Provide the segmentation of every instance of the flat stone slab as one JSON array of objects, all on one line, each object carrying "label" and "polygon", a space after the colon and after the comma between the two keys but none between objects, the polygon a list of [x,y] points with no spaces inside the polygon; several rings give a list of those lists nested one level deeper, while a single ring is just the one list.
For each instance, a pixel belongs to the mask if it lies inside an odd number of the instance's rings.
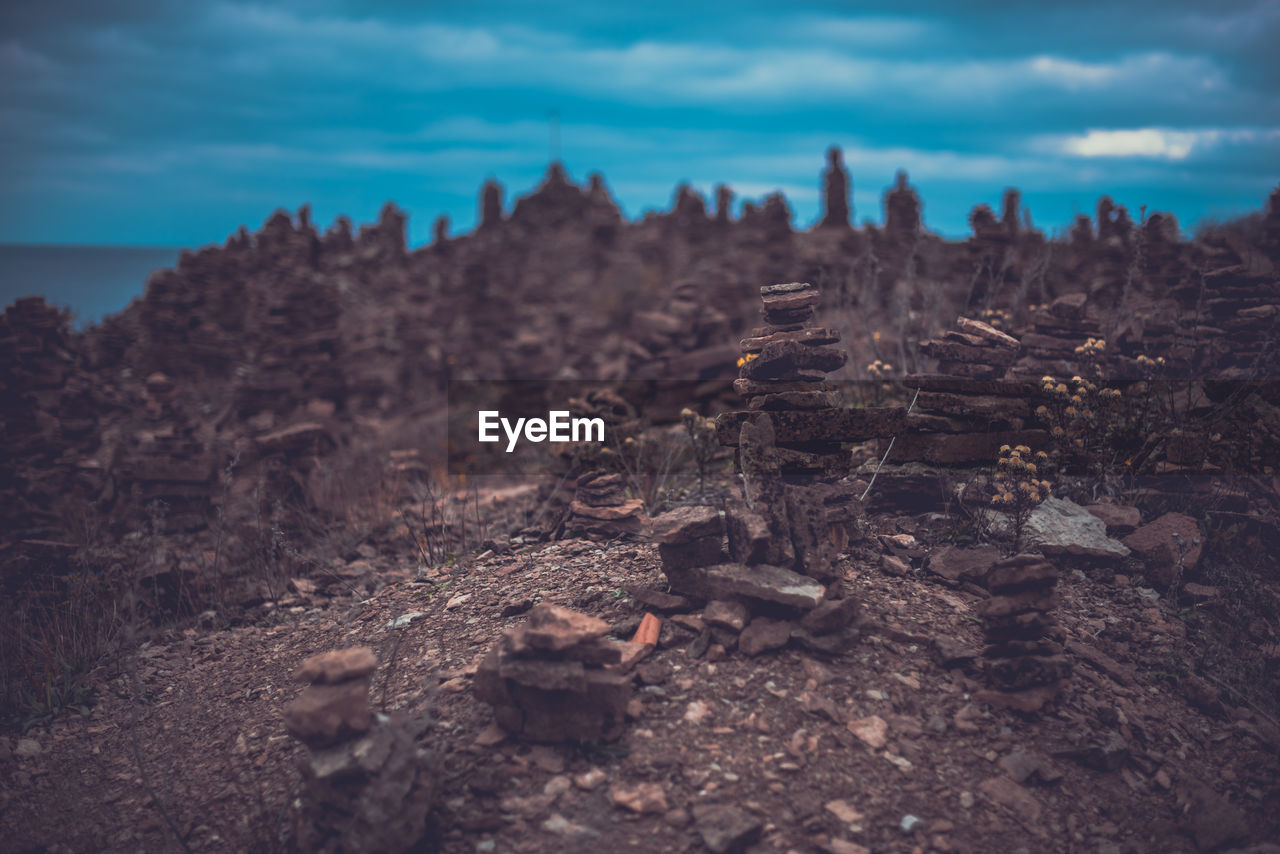
[{"label": "flat stone slab", "polygon": [[973,346],[955,341],[931,340],[920,343],[921,352],[936,358],[945,360],[994,366],[1007,366],[1016,359],[1018,351],[993,345],[983,346]]},{"label": "flat stone slab", "polygon": [[583,642],[604,636],[609,632],[609,625],[603,620],[583,614],[552,604],[543,602],[532,608],[525,624],[509,632],[506,639],[509,651],[517,655],[529,653],[535,650],[557,652],[569,649]]},{"label": "flat stone slab", "polygon": [[986,339],[998,345],[1014,349],[1019,348],[1019,340],[981,321],[964,317],[959,317],[956,324],[962,332]]},{"label": "flat stone slab", "polygon": [[650,533],[658,542],[666,544],[677,544],[686,543],[709,536],[717,536],[723,534],[723,525],[719,511],[712,506],[681,506],[649,520]]},{"label": "flat stone slab", "polygon": [[1001,431],[949,434],[945,433],[909,433],[899,436],[892,449],[890,459],[895,462],[919,461],[939,465],[949,465],[965,463],[995,463],[1000,447],[1007,444],[1011,446],[1026,445],[1034,449],[1047,447],[1049,443],[1049,433],[1043,430],[1022,430],[1018,431]]},{"label": "flat stone slab", "polygon": [[709,599],[727,599],[740,596],[806,609],[813,609],[823,600],[824,588],[818,581],[785,568],[764,564],[752,566],[730,563],[666,573],[672,588],[684,593]]},{"label": "flat stone slab", "polygon": [[1052,497],[1043,502],[1033,511],[1024,528],[1024,546],[1031,550],[1038,550],[1045,554],[1061,554],[1107,558],[1121,558],[1130,555],[1130,549],[1125,545],[1107,536],[1105,524],[1084,508],[1067,499]]},{"label": "flat stone slab", "polygon": [[789,283],[781,283],[763,286],[760,287],[760,295],[764,297],[779,294],[800,292],[810,290],[817,290],[811,283],[803,282],[793,282]]},{"label": "flat stone slab", "polygon": [[745,338],[740,341],[740,348],[745,353],[758,353],[767,345],[783,341],[791,341],[812,346],[824,345],[836,343],[841,340],[841,334],[835,329],[814,327],[788,331],[784,331],[762,336]]},{"label": "flat stone slab", "polygon": [[847,351],[833,349],[826,346],[812,346],[796,341],[783,340],[765,345],[761,350],[758,358],[745,364],[742,369],[742,376],[752,379],[763,380],[786,378],[794,372],[807,370],[825,372],[835,371],[844,366],[848,357]]}]

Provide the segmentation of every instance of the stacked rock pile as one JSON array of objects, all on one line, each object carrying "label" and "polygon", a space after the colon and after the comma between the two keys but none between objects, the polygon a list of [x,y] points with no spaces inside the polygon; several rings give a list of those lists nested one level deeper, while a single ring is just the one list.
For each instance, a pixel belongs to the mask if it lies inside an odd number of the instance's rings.
[{"label": "stacked rock pile", "polygon": [[983,696],[986,701],[1028,712],[1036,711],[1056,695],[1062,682],[1070,673],[1070,663],[1059,644],[1050,638],[1057,601],[1055,589],[1058,573],[1053,565],[1038,554],[1022,554],[997,562],[987,576],[987,586],[993,595],[980,606],[986,644],[984,652],[987,683],[993,690]]},{"label": "stacked rock pile", "polygon": [[[854,600],[828,600],[828,588],[817,580],[780,564],[795,564],[796,549],[789,529],[776,537],[768,527],[786,519],[767,519],[739,502],[732,503],[724,518],[717,509],[705,506],[683,506],[652,519],[651,532],[658,543],[664,573],[672,590],[706,604],[700,620],[705,629],[693,646],[699,656],[715,643],[724,651],[736,647],[749,656],[784,646],[793,639],[811,648],[834,653],[848,645],[850,639],[845,633],[857,614]],[[806,551],[816,562],[817,542],[813,542]],[[836,593],[839,586],[832,584],[829,592]],[[726,533],[730,555],[725,554]]]},{"label": "stacked rock pile", "polygon": [[51,536],[56,530],[53,504],[66,491],[67,471],[58,463],[73,442],[71,433],[91,432],[96,422],[70,424],[62,417],[76,360],[70,350],[70,330],[65,316],[38,296],[19,299],[0,315],[0,430],[5,438],[0,451],[0,524],[7,531],[2,539]]},{"label": "stacked rock pile", "polygon": [[1199,342],[1205,352],[1193,354],[1201,361],[1213,366],[1215,379],[1276,378],[1280,373],[1280,363],[1275,354],[1275,329],[1280,320],[1280,295],[1277,291],[1277,274],[1252,271],[1244,264],[1233,264],[1187,280],[1171,292],[1179,307],[1177,317],[1181,323],[1173,341],[1144,336],[1143,345],[1150,354],[1165,353],[1176,368],[1182,354],[1181,347],[1191,351],[1191,342]]},{"label": "stacked rock pile", "polygon": [[1105,343],[1093,354],[1085,353],[1080,349],[1088,346],[1091,339],[1096,346],[1105,340],[1101,325],[1087,313],[1088,296],[1082,292],[1058,296],[1046,307],[1032,313],[1032,330],[1022,334],[1020,357],[1017,364],[1009,369],[1010,377],[1030,379],[1045,375],[1068,377],[1080,373],[1082,365],[1091,358],[1100,363],[1105,355]]},{"label": "stacked rock pile", "polygon": [[642,498],[630,499],[626,497],[623,474],[600,469],[586,473],[577,479],[577,493],[570,505],[570,515],[565,527],[568,533],[596,539],[612,539],[624,534],[641,532],[644,522],[644,506]]},{"label": "stacked rock pile", "polygon": [[550,742],[573,740],[592,741],[613,740],[621,735],[632,690],[630,678],[624,672],[644,653],[644,646],[606,638],[610,626],[605,621],[545,602],[533,607],[525,624],[505,632],[500,641],[491,648],[476,674],[475,696],[494,707],[496,722],[506,731],[531,741]]},{"label": "stacked rock pile", "polygon": [[768,412],[776,440],[775,450],[783,474],[817,476],[833,480],[848,474],[851,456],[845,446],[852,441],[893,434],[902,424],[900,407],[849,409],[842,406],[838,389],[824,378],[845,365],[848,352],[831,346],[841,340],[834,329],[807,326],[820,299],[820,291],[809,283],[789,283],[761,287],[762,312],[766,325],[755,329],[740,344],[743,353],[741,375],[733,387],[747,399],[748,411],[726,413],[716,418],[717,436],[722,445],[737,446],[743,423],[755,412]]},{"label": "stacked rock pile", "polygon": [[156,372],[146,378],[143,396],[146,419],[134,436],[120,470],[122,492],[136,513],[151,514],[151,507],[160,501],[165,507],[163,522],[168,530],[196,530],[208,524],[214,491],[215,467],[214,457],[198,434],[197,428],[175,404],[176,384],[167,374]]},{"label": "stacked rock pile", "polygon": [[430,753],[417,743],[426,725],[425,719],[390,718],[372,713],[368,696],[370,677],[377,663],[371,648],[361,647],[333,651],[306,658],[296,677],[309,685],[284,711],[286,728],[308,748],[301,762],[302,785],[296,828],[301,849],[328,852],[399,852],[409,850],[425,834],[425,823],[434,795],[435,766]]},{"label": "stacked rock pile", "polygon": [[919,392],[913,409],[891,450],[894,463],[922,462],[933,465],[993,464],[1001,445],[1043,447],[1048,442],[1048,433],[1037,426],[1033,414],[1039,387],[1033,383],[1001,379],[1005,369],[1019,355],[1019,341],[983,322],[961,317],[955,330],[921,344],[921,350],[939,359],[939,373],[907,375],[902,385]]}]

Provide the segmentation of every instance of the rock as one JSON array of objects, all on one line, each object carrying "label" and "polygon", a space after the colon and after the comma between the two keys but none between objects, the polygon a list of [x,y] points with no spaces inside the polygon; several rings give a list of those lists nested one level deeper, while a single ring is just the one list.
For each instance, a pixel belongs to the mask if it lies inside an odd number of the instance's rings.
[{"label": "rock", "polygon": [[426,615],[419,611],[415,611],[407,613],[388,621],[387,626],[391,630],[407,628],[415,620]]},{"label": "rock", "polygon": [[649,523],[650,533],[657,542],[672,545],[692,542],[710,536],[719,537],[723,535],[723,523],[719,512],[716,508],[708,506],[687,506],[676,508],[651,519]]},{"label": "rock", "polygon": [[870,747],[874,749],[880,749],[886,744],[888,727],[886,721],[877,715],[873,715],[868,717],[852,720],[847,724],[849,731]]},{"label": "rock", "polygon": [[1213,850],[1232,842],[1242,841],[1248,836],[1249,828],[1244,812],[1207,786],[1197,785],[1189,794],[1180,824],[1181,828],[1193,838],[1197,846],[1203,851]]},{"label": "rock", "polygon": [[704,843],[713,854],[740,854],[757,840],[764,825],[760,818],[735,807],[724,805],[715,806],[694,808],[694,815],[697,829]]},{"label": "rock", "polygon": [[639,587],[632,585],[627,585],[623,588],[631,597],[642,604],[659,611],[667,612],[676,611],[687,611],[693,608],[694,604],[688,597],[672,594],[662,591]]},{"label": "rock", "polygon": [[839,631],[857,620],[860,608],[857,601],[851,597],[839,600],[825,600],[801,619],[799,624],[804,630],[816,634],[828,634]]},{"label": "rock", "polygon": [[658,552],[664,568],[678,571],[700,566],[706,566],[722,562],[722,535],[716,534],[676,544],[659,543]]},{"label": "rock", "polygon": [[829,854],[871,854],[871,849],[859,844],[840,838],[832,838],[825,845],[819,846]]},{"label": "rock", "polygon": [[909,566],[900,558],[889,554],[881,555],[881,568],[883,572],[892,576],[899,577],[905,576],[909,571]]},{"label": "rock", "polygon": [[295,675],[295,679],[313,684],[332,684],[368,676],[376,669],[377,659],[372,649],[365,647],[353,647],[327,652],[311,656],[305,660]]},{"label": "rock", "polygon": [[987,340],[1000,346],[1017,350],[1020,346],[1019,341],[1011,336],[997,329],[982,321],[961,317],[957,319],[957,327],[964,332]]},{"label": "rock", "polygon": [[32,759],[38,757],[42,752],[40,744],[36,739],[30,738],[20,738],[12,753],[16,756],[25,759]]},{"label": "rock", "polygon": [[747,656],[754,656],[768,650],[784,647],[789,641],[792,628],[790,623],[757,616],[742,632],[738,640],[738,648]]},{"label": "rock", "polygon": [[1017,691],[980,690],[973,695],[974,701],[989,705],[995,708],[1006,708],[1028,714],[1037,712],[1057,696],[1060,685],[1056,684],[1044,685]]},{"label": "rock", "polygon": [[703,619],[708,625],[719,626],[739,633],[745,626],[750,616],[748,609],[742,602],[717,599],[708,603],[703,613]]},{"label": "rock", "polygon": [[984,781],[977,788],[991,801],[1007,808],[1025,825],[1038,825],[1042,809],[1037,799],[1022,786],[1005,776],[997,776]]},{"label": "rock", "polygon": [[954,546],[946,546],[934,551],[929,558],[927,568],[935,574],[954,582],[971,581],[981,584],[992,567],[1000,558],[1000,550],[993,546],[985,546],[974,548],[962,548]]},{"label": "rock", "polygon": [[1084,508],[1104,523],[1108,534],[1124,535],[1133,532],[1141,523],[1141,513],[1137,508],[1120,505],[1108,504],[1091,504]]},{"label": "rock", "polygon": [[815,608],[822,600],[825,588],[813,579],[780,567],[767,565],[744,566],[739,564],[721,564],[667,573],[672,587],[684,593],[708,599],[746,597],[806,609]]},{"label": "rock", "polygon": [[758,513],[747,509],[746,505],[739,500],[731,499],[726,506],[726,525],[728,536],[729,553],[734,561],[747,564],[758,564],[780,562],[784,555],[774,547],[775,540],[764,517]]},{"label": "rock", "polygon": [[1107,536],[1105,524],[1099,518],[1068,499],[1050,497],[1040,504],[1031,514],[1024,529],[1024,546],[1031,550],[1041,550],[1045,555],[1062,554],[1103,558],[1121,558],[1130,554],[1129,548]]},{"label": "rock", "polygon": [[611,790],[610,794],[614,804],[637,814],[660,814],[668,811],[668,806],[665,794],[661,786],[654,783],[638,783],[634,785],[617,784]]},{"label": "rock", "polygon": [[843,824],[851,824],[863,820],[865,816],[851,804],[844,800],[833,800],[825,803],[824,808],[833,815]]},{"label": "rock", "polygon": [[597,831],[587,827],[570,821],[557,812],[541,823],[542,829],[555,835],[570,838],[593,836],[599,835]]},{"label": "rock", "polygon": [[315,747],[331,745],[369,730],[372,715],[368,698],[368,677],[363,677],[333,685],[323,684],[309,685],[284,711],[285,724],[290,733],[309,746]]},{"label": "rock", "polygon": [[409,718],[397,713],[390,718],[379,717],[365,736],[331,747],[310,750],[303,761],[300,797],[301,815],[295,816],[300,851],[408,851],[424,835],[440,768],[435,757],[419,745],[417,739],[426,725],[425,718]]},{"label": "rock", "polygon": [[1180,564],[1182,572],[1195,568],[1201,553],[1199,526],[1192,517],[1178,513],[1170,512],[1139,528],[1123,539],[1124,544],[1142,558],[1152,579],[1165,589],[1175,581],[1176,571]]},{"label": "rock", "polygon": [[538,651],[556,652],[565,650],[585,641],[601,637],[608,633],[609,625],[603,620],[579,613],[544,601],[532,609],[525,624],[510,632],[507,637],[507,647],[512,654],[520,655]]},{"label": "rock", "polygon": [[470,600],[472,593],[460,593],[450,598],[445,605],[446,610],[455,610]]},{"label": "rock", "polygon": [[573,777],[573,782],[576,787],[585,791],[592,791],[599,787],[607,779],[607,775],[601,768],[594,767],[589,770]]}]

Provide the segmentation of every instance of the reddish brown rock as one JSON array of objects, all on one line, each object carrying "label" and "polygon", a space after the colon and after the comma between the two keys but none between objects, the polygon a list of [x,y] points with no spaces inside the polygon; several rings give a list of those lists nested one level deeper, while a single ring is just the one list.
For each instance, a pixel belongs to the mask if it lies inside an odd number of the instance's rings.
[{"label": "reddish brown rock", "polygon": [[1141,513],[1137,508],[1120,505],[1108,504],[1094,504],[1084,507],[1087,511],[1103,522],[1109,535],[1123,535],[1134,531],[1141,523]]},{"label": "reddish brown rock", "polygon": [[365,647],[353,647],[327,652],[311,656],[305,660],[295,675],[296,680],[314,684],[333,684],[369,676],[376,669],[377,659],[372,649]]},{"label": "reddish brown rock", "polygon": [[284,711],[284,721],[289,732],[308,746],[319,747],[331,745],[368,731],[372,717],[368,696],[369,683],[366,677],[335,684],[317,684],[308,686]]},{"label": "reddish brown rock", "polygon": [[526,624],[508,631],[506,648],[513,654],[518,655],[539,651],[556,652],[565,650],[585,641],[601,637],[608,633],[609,625],[603,620],[585,615],[554,604],[543,602],[534,607],[529,613]]},{"label": "reddish brown rock", "polygon": [[1164,587],[1172,583],[1177,572],[1191,570],[1197,565],[1201,552],[1199,528],[1194,518],[1172,511],[1139,528],[1121,541],[1144,560],[1148,572],[1154,581]]},{"label": "reddish brown rock", "polygon": [[711,536],[720,537],[723,533],[723,525],[719,511],[715,507],[705,506],[686,506],[676,508],[651,519],[649,523],[650,534],[660,543],[669,544],[681,544]]},{"label": "reddish brown rock", "polygon": [[738,640],[738,648],[747,656],[754,656],[769,650],[785,647],[790,638],[792,627],[790,623],[758,616],[741,633]]}]

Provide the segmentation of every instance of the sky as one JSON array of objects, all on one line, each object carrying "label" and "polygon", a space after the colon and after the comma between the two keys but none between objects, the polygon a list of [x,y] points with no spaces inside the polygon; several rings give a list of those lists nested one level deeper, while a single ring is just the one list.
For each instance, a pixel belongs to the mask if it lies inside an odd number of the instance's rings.
[{"label": "sky", "polygon": [[324,0],[267,3],[160,0],[45,0],[0,8],[0,242],[193,246],[222,241],[242,223],[256,229],[276,209],[312,204],[314,220],[325,226],[340,214],[368,223],[389,198],[410,213],[410,244],[427,243],[435,217],[448,214],[455,234],[474,225],[480,184],[491,177],[506,185],[506,205],[536,187],[551,156],[550,115],[558,115],[561,158],[575,181],[599,170],[628,217],[668,207],[679,182],[706,193],[725,182],[744,200],[783,190],[802,229],[819,216],[819,177],[828,145],[842,146],[853,183],[854,219],[882,222],[880,198],[901,168],[923,196],[925,226],[948,236],[967,234],[967,213],[978,202],[996,206],[1005,187],[1018,186],[1037,226],[1059,232],[1106,193],[1133,209],[1172,210],[1184,227],[1260,209],[1280,174],[1280,0],[1189,2],[889,2],[648,0],[642,4],[587,2],[415,2]]}]

